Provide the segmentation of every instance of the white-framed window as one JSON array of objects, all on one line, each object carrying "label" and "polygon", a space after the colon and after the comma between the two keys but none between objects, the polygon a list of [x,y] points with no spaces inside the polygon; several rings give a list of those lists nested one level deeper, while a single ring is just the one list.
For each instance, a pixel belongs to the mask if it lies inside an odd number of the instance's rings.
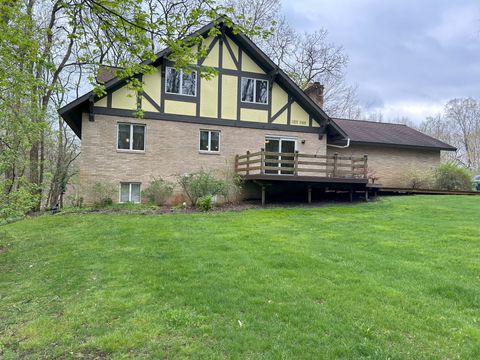
[{"label": "white-framed window", "polygon": [[252,78],[242,77],[241,82],[241,102],[264,104],[268,104],[268,92],[269,84],[268,80],[256,79]]},{"label": "white-framed window", "polygon": [[188,72],[183,69],[176,70],[175,68],[171,67],[166,67],[166,71],[165,88],[166,93],[183,95],[196,97],[197,79],[197,70],[192,70]]},{"label": "white-framed window", "polygon": [[220,150],[220,131],[212,130],[200,130],[199,149],[199,150],[203,152],[207,152],[218,153]]},{"label": "white-framed window", "polygon": [[140,203],[141,201],[140,183],[126,183],[122,182],[120,185],[120,193],[119,202],[122,203],[129,203],[127,202],[136,203]]},{"label": "white-framed window", "polygon": [[124,123],[118,123],[117,138],[117,149],[120,150],[141,151],[145,151],[145,125],[140,124]]}]

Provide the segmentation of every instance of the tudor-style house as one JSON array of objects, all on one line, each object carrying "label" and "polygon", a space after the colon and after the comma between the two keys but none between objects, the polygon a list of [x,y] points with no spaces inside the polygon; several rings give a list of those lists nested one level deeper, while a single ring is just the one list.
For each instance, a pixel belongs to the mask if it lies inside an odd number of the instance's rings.
[{"label": "tudor-style house", "polygon": [[[204,169],[214,172],[235,171],[246,179],[258,184],[287,181],[307,185],[310,193],[311,185],[365,187],[369,181],[370,173],[374,172],[378,182],[385,186],[402,186],[405,172],[412,168],[426,170],[439,164],[441,150],[452,151],[453,147],[403,125],[377,123],[331,118],[322,110],[323,86],[314,83],[304,92],[283,72],[244,34],[234,34],[229,28],[223,27],[222,34],[213,38],[207,35],[213,23],[200,30],[209,54],[197,64],[217,68],[218,74],[210,80],[200,77],[196,65],[189,71],[177,70],[168,59],[168,49],[161,52],[153,63],[156,70],[143,76],[144,92],[140,98],[130,91],[124,81],[114,78],[106,82],[106,95],[98,98],[91,91],[58,111],[81,140],[80,183],[85,186],[99,182],[117,184],[119,191],[118,202],[139,202],[141,190],[154,178],[172,179],[177,175]],[[141,119],[133,116],[140,100],[144,115]]]}]

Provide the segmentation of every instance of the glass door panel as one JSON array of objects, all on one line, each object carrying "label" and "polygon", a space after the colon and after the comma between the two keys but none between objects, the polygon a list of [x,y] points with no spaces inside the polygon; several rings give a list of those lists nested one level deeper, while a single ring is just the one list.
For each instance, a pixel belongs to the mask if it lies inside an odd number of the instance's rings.
[{"label": "glass door panel", "polygon": [[282,163],[281,166],[281,174],[294,174],[293,170],[294,164],[293,164],[295,148],[295,140],[290,140],[282,139],[281,142],[281,153],[285,153],[292,154],[292,156],[288,155],[282,155],[280,159],[285,160],[291,161],[291,163]]},{"label": "glass door panel", "polygon": [[[277,154],[280,150],[280,139],[276,139],[268,138],[266,140],[265,148],[266,152],[277,152]],[[265,158],[265,166],[268,167],[278,167],[278,163],[274,162],[268,162],[269,159],[273,159],[278,160],[279,157],[274,155],[266,155]],[[278,174],[278,170],[265,170],[266,175],[267,174]]]}]

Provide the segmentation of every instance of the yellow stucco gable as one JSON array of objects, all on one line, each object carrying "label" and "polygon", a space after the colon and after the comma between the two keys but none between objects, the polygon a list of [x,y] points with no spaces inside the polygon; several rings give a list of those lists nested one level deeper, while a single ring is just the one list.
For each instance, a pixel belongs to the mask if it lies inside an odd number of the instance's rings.
[{"label": "yellow stucco gable", "polygon": [[[216,43],[210,51],[204,60],[202,65],[207,66],[214,67],[218,67],[219,65],[219,43],[217,40]],[[203,45],[208,49],[209,47],[215,39],[214,37],[208,37],[203,41]]]},{"label": "yellow stucco gable", "polygon": [[249,56],[244,52],[242,52],[242,59],[241,57],[242,65],[241,63],[242,71],[243,71],[264,74],[266,73],[258,66],[256,62],[252,60],[250,56]]}]

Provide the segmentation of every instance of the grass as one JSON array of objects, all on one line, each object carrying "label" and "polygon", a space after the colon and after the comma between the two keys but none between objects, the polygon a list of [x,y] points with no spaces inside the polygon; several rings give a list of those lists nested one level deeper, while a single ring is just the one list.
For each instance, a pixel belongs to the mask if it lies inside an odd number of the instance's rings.
[{"label": "grass", "polygon": [[149,215],[95,214],[45,215],[0,227],[0,359],[71,358],[209,358],[260,359],[264,358],[429,359],[480,359],[480,198],[453,196],[386,197],[378,202],[352,205],[335,205],[319,208],[281,208],[205,214]]}]

